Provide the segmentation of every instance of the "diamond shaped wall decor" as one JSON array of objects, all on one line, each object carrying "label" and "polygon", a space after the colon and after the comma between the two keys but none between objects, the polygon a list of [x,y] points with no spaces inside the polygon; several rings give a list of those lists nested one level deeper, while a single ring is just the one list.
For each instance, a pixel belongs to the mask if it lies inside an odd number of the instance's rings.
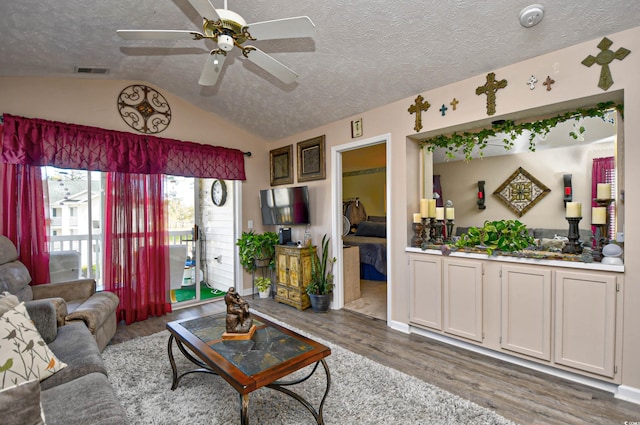
[{"label": "diamond shaped wall decor", "polygon": [[521,167],[519,167],[493,194],[509,208],[520,217],[521,217],[530,209],[550,192],[551,190]]}]

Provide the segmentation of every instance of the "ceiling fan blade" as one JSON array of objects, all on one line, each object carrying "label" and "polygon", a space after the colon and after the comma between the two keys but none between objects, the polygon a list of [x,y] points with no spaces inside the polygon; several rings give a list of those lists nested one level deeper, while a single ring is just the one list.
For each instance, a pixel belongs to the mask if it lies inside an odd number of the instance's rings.
[{"label": "ceiling fan blade", "polygon": [[287,84],[293,83],[299,76],[292,70],[264,52],[252,46],[254,50],[251,51],[246,55],[249,60],[274,76],[284,83]]},{"label": "ceiling fan blade", "polygon": [[212,86],[216,84],[217,80],[222,69],[222,67],[226,58],[225,54],[215,50],[214,49],[208,57],[200,77],[199,84],[205,86]]},{"label": "ceiling fan blade", "polygon": [[216,21],[220,20],[220,16],[218,14],[216,10],[209,0],[188,0],[194,9],[199,13],[201,17],[209,19],[209,20]]},{"label": "ceiling fan blade", "polygon": [[251,36],[258,40],[310,37],[315,36],[315,26],[308,16],[302,16],[268,21],[259,22],[248,25]]},{"label": "ceiling fan blade", "polygon": [[179,30],[117,30],[116,32],[121,38],[129,40],[180,40],[184,39],[189,40],[197,40],[205,36],[197,31]]}]

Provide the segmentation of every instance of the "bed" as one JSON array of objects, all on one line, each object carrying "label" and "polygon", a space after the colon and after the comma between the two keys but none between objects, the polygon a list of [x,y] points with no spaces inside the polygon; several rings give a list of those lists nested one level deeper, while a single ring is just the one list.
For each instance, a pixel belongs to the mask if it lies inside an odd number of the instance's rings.
[{"label": "bed", "polygon": [[360,275],[361,279],[383,281],[387,280],[387,266],[386,261],[387,255],[386,222],[376,221],[363,221],[358,224],[355,233],[351,233],[343,237],[343,243],[346,245],[358,246],[360,251]]}]

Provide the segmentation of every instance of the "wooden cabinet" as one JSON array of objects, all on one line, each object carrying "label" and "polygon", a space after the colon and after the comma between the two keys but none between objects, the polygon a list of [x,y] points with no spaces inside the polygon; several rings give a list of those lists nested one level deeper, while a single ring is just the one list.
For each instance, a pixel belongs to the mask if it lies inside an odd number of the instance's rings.
[{"label": "wooden cabinet", "polygon": [[554,361],[559,364],[608,377],[613,377],[615,370],[617,281],[614,275],[558,270],[555,277],[555,346]]},{"label": "wooden cabinet", "polygon": [[409,262],[410,268],[409,272],[410,276],[410,322],[415,324],[442,331],[442,262],[440,257],[432,256],[409,256]]},{"label": "wooden cabinet", "polygon": [[[276,260],[276,301],[290,305],[302,310],[308,308],[310,305],[309,297],[305,290],[306,285],[311,281],[311,253],[309,248],[301,248],[277,245],[275,250]],[[313,252],[315,256],[315,247],[313,247]]]},{"label": "wooden cabinet", "polygon": [[482,263],[475,260],[444,258],[442,262],[443,266],[443,294],[444,332],[479,342],[483,340],[483,298]]},{"label": "wooden cabinet", "polygon": [[551,270],[547,268],[524,266],[503,265],[501,272],[501,348],[547,361],[551,360],[551,326],[552,304],[552,291]]}]

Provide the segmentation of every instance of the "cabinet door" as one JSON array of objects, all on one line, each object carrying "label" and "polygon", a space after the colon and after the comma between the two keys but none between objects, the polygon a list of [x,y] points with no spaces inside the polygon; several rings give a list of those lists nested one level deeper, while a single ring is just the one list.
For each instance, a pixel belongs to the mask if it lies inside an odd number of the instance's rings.
[{"label": "cabinet door", "polygon": [[436,256],[409,256],[410,276],[410,321],[416,324],[442,331],[442,285],[441,258]]},{"label": "cabinet door", "polygon": [[301,282],[300,277],[300,270],[301,272],[300,263],[300,256],[288,255],[289,279],[287,285],[291,287],[299,287]]},{"label": "cabinet door", "polygon": [[276,272],[277,284],[288,285],[288,257],[285,253],[281,253],[277,252],[276,255],[276,265],[277,269]]},{"label": "cabinet door", "polygon": [[482,304],[483,300],[482,293],[482,265],[481,261],[444,258],[443,263],[443,276],[444,304],[443,308],[444,316],[444,332],[477,341],[482,343]]},{"label": "cabinet door", "polygon": [[551,357],[551,273],[550,269],[535,267],[513,266],[503,266],[501,272],[501,348],[508,350],[549,361]]},{"label": "cabinet door", "polygon": [[610,275],[580,272],[556,271],[555,279],[555,363],[609,377],[614,377],[615,354],[616,300],[616,277]]}]

